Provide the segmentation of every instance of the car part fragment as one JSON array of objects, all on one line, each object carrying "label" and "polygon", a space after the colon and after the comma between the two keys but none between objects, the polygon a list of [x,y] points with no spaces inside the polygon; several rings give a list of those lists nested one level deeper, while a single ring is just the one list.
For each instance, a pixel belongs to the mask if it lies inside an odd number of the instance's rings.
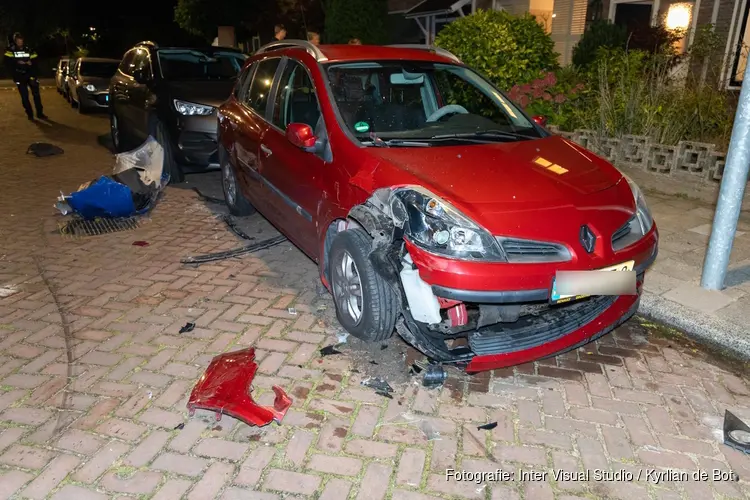
[{"label": "car part fragment", "polygon": [[750,426],[741,420],[729,411],[725,410],[725,415],[723,431],[724,435],[724,443],[728,446],[736,450],[746,454],[750,454]]},{"label": "car part fragment", "polygon": [[262,250],[273,247],[288,241],[286,237],[282,236],[278,236],[232,250],[202,255],[194,257],[187,257],[179,261],[184,264],[198,264],[227,259]]},{"label": "car part fragment", "polygon": [[423,387],[431,388],[438,387],[444,383],[447,378],[447,374],[441,365],[429,365],[426,370],[424,375],[423,382]]},{"label": "car part fragment", "polygon": [[258,367],[255,361],[255,348],[249,348],[215,356],[204,374],[193,389],[187,404],[191,417],[197,408],[216,411],[216,419],[220,420],[222,414],[230,415],[251,425],[264,426],[273,421],[280,423],[293,401],[281,387],[273,386],[275,400],[272,407],[260,406],[250,396],[251,385]]}]

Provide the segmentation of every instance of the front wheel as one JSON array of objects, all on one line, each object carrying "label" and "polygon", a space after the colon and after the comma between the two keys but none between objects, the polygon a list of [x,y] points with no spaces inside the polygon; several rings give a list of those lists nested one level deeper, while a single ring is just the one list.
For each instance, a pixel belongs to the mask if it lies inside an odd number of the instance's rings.
[{"label": "front wheel", "polygon": [[392,336],[398,314],[398,297],[395,291],[374,268],[368,257],[372,249],[372,238],[362,229],[352,229],[337,234],[332,244],[329,260],[330,279],[338,320],[349,333],[363,340],[374,342],[384,340]]},{"label": "front wheel", "polygon": [[159,122],[156,127],[156,141],[160,144],[163,149],[164,154],[163,171],[168,173],[170,177],[170,184],[178,184],[184,182],[184,173],[174,157],[174,153],[169,135],[164,124]]},{"label": "front wheel", "polygon": [[245,216],[255,214],[255,209],[242,192],[239,186],[235,172],[228,159],[228,155],[224,152],[220,150],[220,161],[221,167],[222,185],[226,204],[231,214],[238,216]]}]

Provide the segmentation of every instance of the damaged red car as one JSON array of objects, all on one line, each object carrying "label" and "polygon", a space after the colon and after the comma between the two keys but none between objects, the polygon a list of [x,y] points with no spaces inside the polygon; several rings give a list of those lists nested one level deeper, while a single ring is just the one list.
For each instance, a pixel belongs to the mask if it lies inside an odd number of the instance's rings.
[{"label": "damaged red car", "polygon": [[[437,362],[465,364],[469,372],[509,366],[569,351],[609,332],[636,313],[645,271],[657,255],[658,231],[639,187],[606,161],[574,143],[546,131],[540,117],[532,119],[488,81],[445,50],[416,46],[319,46],[292,40],[266,45],[250,59],[238,79],[234,93],[218,112],[219,152],[226,201],[232,213],[244,215],[259,211],[319,265],[321,280],[332,293],[340,323],[350,333],[365,340],[382,341],[397,331],[406,341]],[[557,272],[611,269],[635,271],[638,292],[631,295],[560,296],[554,285]]]}]

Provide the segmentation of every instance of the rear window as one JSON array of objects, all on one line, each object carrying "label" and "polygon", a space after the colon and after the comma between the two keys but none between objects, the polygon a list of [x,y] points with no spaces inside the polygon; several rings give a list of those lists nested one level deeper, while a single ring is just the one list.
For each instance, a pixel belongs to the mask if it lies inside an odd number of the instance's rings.
[{"label": "rear window", "polygon": [[116,62],[102,62],[82,61],[80,71],[82,77],[103,78],[111,78],[116,72],[119,64]]}]

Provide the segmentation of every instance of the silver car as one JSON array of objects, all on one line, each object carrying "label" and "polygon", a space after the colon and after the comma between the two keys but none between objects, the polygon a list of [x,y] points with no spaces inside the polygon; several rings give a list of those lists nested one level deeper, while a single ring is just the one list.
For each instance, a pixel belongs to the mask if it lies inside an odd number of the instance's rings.
[{"label": "silver car", "polygon": [[56,88],[59,94],[63,94],[63,87],[68,68],[69,62],[69,57],[62,57],[59,61],[56,70],[55,76],[56,84]]},{"label": "silver car", "polygon": [[116,59],[110,59],[85,57],[78,59],[69,74],[67,81],[68,93],[71,105],[82,113],[96,109],[105,110],[109,105],[109,82],[116,72],[120,61]]}]

